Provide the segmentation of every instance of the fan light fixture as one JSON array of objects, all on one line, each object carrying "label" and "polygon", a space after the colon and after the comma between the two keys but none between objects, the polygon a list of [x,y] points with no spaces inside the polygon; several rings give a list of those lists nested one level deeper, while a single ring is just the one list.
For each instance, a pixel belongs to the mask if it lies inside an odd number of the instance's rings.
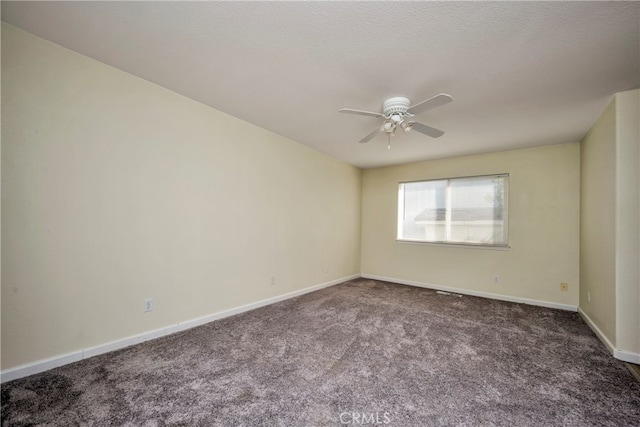
[{"label": "fan light fixture", "polygon": [[400,125],[406,134],[410,132],[412,128],[414,123],[412,122],[408,122],[403,120],[400,124]]},{"label": "fan light fixture", "polygon": [[380,125],[359,141],[361,143],[367,143],[381,133],[388,133],[388,145],[390,148],[390,137],[395,135],[395,129],[399,126],[407,133],[413,129],[418,132],[434,138],[442,136],[444,132],[440,130],[415,121],[407,121],[416,115],[425,111],[450,103],[454,99],[449,95],[442,93],[411,106],[410,99],[403,97],[396,97],[390,98],[384,101],[382,107],[382,112],[375,112],[343,108],[338,112],[374,117],[384,120],[381,127]]}]

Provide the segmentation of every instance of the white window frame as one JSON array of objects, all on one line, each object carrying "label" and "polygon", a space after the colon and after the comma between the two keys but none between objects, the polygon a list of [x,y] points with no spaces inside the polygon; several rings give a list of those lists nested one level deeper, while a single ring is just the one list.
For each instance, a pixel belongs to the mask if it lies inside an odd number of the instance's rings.
[{"label": "white window frame", "polygon": [[[401,243],[406,243],[430,245],[449,246],[459,247],[459,246],[490,249],[509,249],[509,235],[508,231],[509,219],[509,210],[508,206],[509,194],[509,173],[498,174],[460,177],[436,179],[413,181],[400,182],[398,186],[398,209],[396,242]],[[500,243],[468,242],[451,241],[451,228],[452,222],[451,217],[452,213],[451,204],[451,182],[455,181],[479,179],[487,179],[502,178],[504,183],[503,208],[503,225],[505,241]],[[420,182],[446,182],[445,232],[445,240],[412,239],[403,237],[403,221],[405,204],[404,197],[404,184],[417,183]]]}]

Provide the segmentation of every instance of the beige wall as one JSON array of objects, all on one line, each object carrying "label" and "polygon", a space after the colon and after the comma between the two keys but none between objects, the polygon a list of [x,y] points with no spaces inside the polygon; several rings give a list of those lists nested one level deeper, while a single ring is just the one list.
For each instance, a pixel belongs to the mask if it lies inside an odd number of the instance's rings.
[{"label": "beige wall", "polygon": [[[581,286],[580,291],[580,307],[598,326],[602,332],[615,344],[615,190],[616,176],[615,169],[616,163],[615,140],[615,102],[610,102],[583,140],[581,146],[581,220],[580,265]],[[590,302],[587,300],[590,293]]]},{"label": "beige wall", "polygon": [[638,261],[640,257],[640,210],[639,206],[640,166],[640,89],[615,94],[616,110],[617,171],[616,240],[616,345],[619,350],[637,354],[640,362],[640,270]]},{"label": "beige wall", "polygon": [[583,140],[582,145],[581,268],[582,286],[580,292],[580,309],[612,349],[616,357],[635,363],[640,363],[640,270],[638,262],[640,258],[640,134],[640,89],[616,94]]},{"label": "beige wall", "polygon": [[[571,143],[555,146],[422,162],[363,171],[362,238],[362,274],[482,293],[574,306],[578,305],[579,269],[579,206],[580,193],[579,170],[579,144]],[[492,174],[509,173],[509,250],[499,250],[400,243],[396,242],[398,182],[407,181]],[[569,292],[560,292],[560,282],[569,283]],[[500,284],[493,284],[494,275],[500,275]]]},{"label": "beige wall", "polygon": [[[299,144],[222,113],[167,90],[2,23],[2,369],[67,353],[359,273],[361,171]],[[155,311],[143,314],[143,298],[154,297]],[[276,277],[275,286],[270,285],[271,275]]]},{"label": "beige wall", "polygon": [[[431,161],[363,171],[332,159],[306,147],[2,23],[2,290],[2,370],[95,346],[358,273],[469,291],[573,306],[578,305],[624,351],[640,353],[639,222],[638,90],[617,95],[582,143]],[[510,249],[506,251],[396,243],[397,187],[400,181],[505,173],[510,173],[509,222]],[[155,311],[143,314],[143,298],[154,297]],[[560,292],[559,282],[569,282],[569,292]],[[497,273],[501,283],[492,284]]]}]

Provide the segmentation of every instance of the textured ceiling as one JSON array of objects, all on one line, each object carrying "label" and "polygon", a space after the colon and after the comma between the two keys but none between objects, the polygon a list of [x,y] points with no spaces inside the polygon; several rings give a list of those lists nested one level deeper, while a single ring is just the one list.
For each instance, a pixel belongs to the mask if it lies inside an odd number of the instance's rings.
[{"label": "textured ceiling", "polygon": [[[111,2],[2,2],[2,20],[25,30],[360,167],[368,167],[542,145],[579,141],[615,92],[640,87],[640,2]],[[383,135],[366,144],[356,143],[380,122],[375,118],[342,114],[337,109],[344,107],[380,112],[382,100],[392,96],[406,96],[415,103],[442,92],[452,95],[455,102],[419,115],[418,120],[447,132],[437,140],[414,132],[394,137],[390,151]]]}]

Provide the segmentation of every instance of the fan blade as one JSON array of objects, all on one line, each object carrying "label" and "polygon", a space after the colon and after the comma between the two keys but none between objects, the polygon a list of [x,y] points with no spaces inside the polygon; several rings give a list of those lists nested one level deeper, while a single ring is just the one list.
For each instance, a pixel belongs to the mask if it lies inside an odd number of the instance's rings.
[{"label": "fan blade", "polygon": [[443,135],[444,131],[428,126],[418,122],[414,122],[412,126],[412,130],[414,130],[429,136],[433,138],[437,138]]},{"label": "fan blade", "polygon": [[407,112],[415,115],[433,108],[438,107],[444,105],[453,101],[453,99],[450,95],[444,94],[438,94],[438,95],[412,106],[408,108]]},{"label": "fan blade", "polygon": [[339,112],[351,114],[355,114],[359,115],[370,116],[380,118],[385,118],[385,116],[381,113],[371,112],[352,109],[344,108],[343,108],[339,110]]},{"label": "fan blade", "polygon": [[373,131],[359,141],[359,143],[366,143],[368,142],[384,131],[384,129],[381,125],[380,127],[378,127]]}]

